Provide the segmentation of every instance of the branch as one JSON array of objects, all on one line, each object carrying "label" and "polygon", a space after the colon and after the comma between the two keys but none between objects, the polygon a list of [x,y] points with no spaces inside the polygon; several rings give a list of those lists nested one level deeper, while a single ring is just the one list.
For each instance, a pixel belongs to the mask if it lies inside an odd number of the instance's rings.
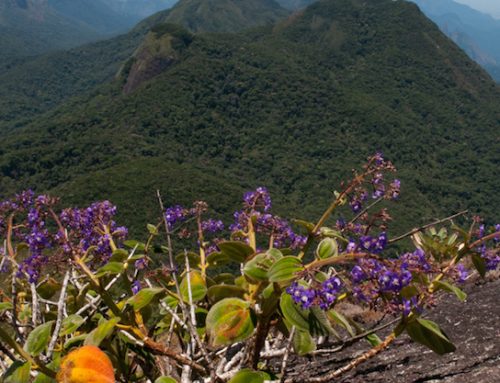
[{"label": "branch", "polygon": [[396,335],[392,332],[384,341],[363,354],[346,365],[325,375],[319,377],[309,378],[292,378],[285,381],[285,383],[322,383],[332,381],[337,378],[349,371],[355,368],[360,364],[372,358],[384,350],[396,339]]},{"label": "branch", "polygon": [[70,270],[67,270],[64,278],[62,287],[58,303],[57,318],[53,334],[47,349],[47,358],[50,359],[56,344],[59,334],[60,329],[61,327],[64,314],[64,309],[66,296],[66,292],[70,276]]},{"label": "branch", "polygon": [[446,218],[437,220],[433,222],[412,230],[404,234],[389,240],[388,243],[393,243],[400,240],[419,232],[420,232],[428,228],[436,225],[453,219],[460,216],[464,215],[468,213],[468,209],[464,211],[460,212]]}]

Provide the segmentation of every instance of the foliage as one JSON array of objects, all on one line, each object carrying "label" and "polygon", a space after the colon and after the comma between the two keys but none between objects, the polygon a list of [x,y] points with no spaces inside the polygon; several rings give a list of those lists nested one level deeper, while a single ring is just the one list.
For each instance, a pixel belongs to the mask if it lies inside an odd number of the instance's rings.
[{"label": "foliage", "polygon": [[[0,304],[3,380],[27,383],[32,370],[38,382],[71,382],[77,377],[92,376],[102,382],[119,381],[189,382],[203,378],[209,381],[248,382],[278,381],[292,383],[298,379],[285,376],[289,353],[339,352],[338,344],[351,345],[364,338],[373,346],[345,366],[317,378],[300,377],[301,382],[325,382],[339,376],[382,351],[403,333],[439,354],[454,352],[455,346],[439,325],[423,317],[425,311],[434,305],[439,295],[450,293],[463,301],[466,296],[459,286],[475,268],[480,274],[497,269],[500,263],[500,225],[489,227],[475,218],[470,228],[465,230],[455,225],[454,216],[414,230],[399,238],[388,238],[389,214],[378,203],[399,199],[400,181],[390,176],[395,167],[378,152],[345,183],[317,222],[291,221],[273,214],[269,191],[264,186],[244,194],[242,210],[235,211],[233,224],[226,230],[222,221],[207,217],[207,203],[198,200],[189,208],[179,205],[164,207],[160,193],[158,199],[162,215],[160,223],[147,225],[149,236],[146,242],[126,240],[127,230],[114,222],[116,208],[108,202],[97,202],[84,209],[69,208],[58,212],[56,199],[26,191],[0,204],[0,231],[4,240],[0,269],[9,276]],[[341,308],[347,303],[396,318],[385,323],[363,324],[357,321]],[[415,245],[414,251],[389,257],[388,244],[411,235]],[[352,209],[351,220],[338,219],[335,225],[329,225],[327,220],[343,206]],[[221,266],[229,263],[240,265],[233,274],[221,273]],[[264,362],[274,358],[283,360],[282,365]],[[436,226],[452,221],[450,228]]]},{"label": "foliage", "polygon": [[[404,184],[403,204],[395,209],[400,232],[446,214],[467,208],[492,220],[492,206],[499,206],[498,178],[490,176],[498,169],[498,117],[498,87],[409,3],[388,1],[355,2],[346,0],[317,2],[297,16],[273,27],[233,34],[197,34],[175,63],[128,95],[122,93],[123,78],[101,87],[94,86],[110,80],[138,47],[151,26],[163,21],[165,14],[155,16],[129,35],[35,61],[5,74],[0,81],[3,120],[10,120],[1,132],[0,188],[4,196],[24,187],[66,196],[67,204],[87,204],[96,199],[112,198],[133,233],[142,235],[142,227],[156,217],[154,189],[169,190],[168,202],[202,198],[195,190],[201,190],[219,215],[236,209],[235,197],[244,189],[265,184],[275,196],[275,211],[311,219],[320,213],[319,206],[331,199],[331,179],[343,179],[358,158],[380,148],[390,159],[397,159]],[[46,92],[40,98],[31,84],[42,84]],[[49,107],[51,113],[32,115]],[[68,102],[54,110],[63,99]],[[78,99],[66,100],[78,93]]]}]

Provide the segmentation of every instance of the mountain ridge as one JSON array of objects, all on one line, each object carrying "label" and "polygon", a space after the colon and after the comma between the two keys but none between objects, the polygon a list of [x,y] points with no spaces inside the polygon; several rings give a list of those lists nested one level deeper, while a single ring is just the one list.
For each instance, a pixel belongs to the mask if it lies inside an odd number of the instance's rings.
[{"label": "mountain ridge", "polygon": [[[304,11],[274,25],[236,33],[198,33],[184,50],[179,51],[175,62],[128,93],[123,93],[124,77],[94,89],[91,95],[82,95],[9,132],[3,132],[0,147],[1,188],[6,193],[22,186],[69,195],[69,203],[84,204],[91,199],[113,197],[119,208],[147,206],[140,216],[129,217],[136,231],[156,215],[154,190],[159,189],[168,194],[167,204],[201,197],[189,185],[201,185],[211,201],[224,205],[224,212],[234,205],[234,191],[265,184],[277,197],[276,209],[313,220],[352,167],[375,150],[382,150],[399,168],[404,187],[400,205],[395,210],[405,214],[400,229],[466,208],[492,218],[491,206],[498,206],[497,180],[491,177],[498,165],[499,141],[494,139],[500,119],[497,106],[499,90],[486,73],[443,35],[413,4],[380,0],[368,3],[351,0],[323,1],[313,4]],[[144,41],[147,31],[137,35],[137,41]]]}]

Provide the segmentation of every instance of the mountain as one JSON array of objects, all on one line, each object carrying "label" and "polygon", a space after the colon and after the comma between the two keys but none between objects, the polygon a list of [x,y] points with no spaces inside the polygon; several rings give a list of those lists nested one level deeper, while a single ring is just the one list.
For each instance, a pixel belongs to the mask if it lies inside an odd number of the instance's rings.
[{"label": "mountain", "polygon": [[276,0],[279,4],[285,8],[292,10],[295,10],[304,8],[308,6],[318,0]]},{"label": "mountain", "polygon": [[[175,21],[195,30],[208,30],[218,32],[235,29],[240,30],[269,23],[271,19],[284,18],[289,14],[272,0],[215,0],[203,1],[182,0],[171,9],[159,12],[142,21],[127,34],[97,43],[75,48],[64,52],[42,56],[35,59],[8,65],[0,74],[0,129],[4,130],[21,123],[13,121],[27,119],[54,108],[69,97],[92,90],[96,85],[111,81],[125,63],[131,63],[134,50],[140,50],[141,42],[151,28],[162,23]],[[217,13],[225,4],[229,4],[226,11]]]},{"label": "mountain", "polygon": [[484,67],[496,81],[500,82],[500,46],[497,41],[500,41],[500,20],[495,19],[489,15],[482,13],[464,5],[451,0],[410,0],[417,4],[427,16],[435,22],[443,32],[462,48],[470,57]]},{"label": "mountain", "polygon": [[47,0],[0,0],[0,61],[22,56],[33,56],[51,50],[66,48],[97,39],[100,35],[89,26],[83,23],[72,21],[62,16],[50,6]]},{"label": "mountain", "polygon": [[257,26],[274,23],[279,20],[285,18],[289,13],[273,0],[184,0],[177,3],[171,10],[163,21],[164,22],[182,25],[194,32],[233,32]]},{"label": "mountain", "polygon": [[[117,203],[123,219],[137,233],[147,221],[154,222],[158,209],[153,191],[161,189],[167,205],[205,198],[219,216],[237,208],[241,190],[266,184],[274,195],[277,213],[286,211],[313,220],[352,167],[378,149],[397,165],[404,190],[395,211],[404,217],[397,222],[399,230],[466,208],[493,220],[500,202],[498,177],[500,142],[498,138],[500,90],[487,74],[429,21],[413,3],[388,0],[322,0],[278,23],[237,33],[194,33],[166,22],[171,11],[155,15],[134,29],[134,34],[88,46],[81,50],[51,56],[44,70],[80,69],[71,94],[30,115],[29,103],[0,130],[0,189],[4,195],[26,187],[62,195],[66,204],[84,204],[96,199],[108,198]],[[1,92],[7,79],[0,76],[0,110],[5,116],[19,105],[5,105]],[[104,52],[102,65],[85,63],[80,56],[88,53],[90,62]],[[121,65],[114,59],[119,52]]]},{"label": "mountain", "polygon": [[131,27],[142,18],[142,16],[119,12],[103,0],[48,0],[49,5],[61,15],[70,20],[76,23],[83,23],[93,29],[98,33],[102,35],[109,35],[124,32]]},{"label": "mountain", "polygon": [[178,0],[101,0],[118,13],[122,15],[131,17],[138,21],[147,17],[157,12],[165,10],[171,8]]}]

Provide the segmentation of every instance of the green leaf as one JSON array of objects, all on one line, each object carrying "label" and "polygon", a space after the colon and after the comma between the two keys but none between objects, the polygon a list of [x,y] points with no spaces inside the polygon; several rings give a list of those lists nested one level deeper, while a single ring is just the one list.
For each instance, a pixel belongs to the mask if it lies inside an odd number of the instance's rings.
[{"label": "green leaf", "polygon": [[226,254],[219,252],[212,252],[214,253],[210,253],[207,257],[206,260],[209,266],[213,267],[218,266],[222,266],[231,262],[232,261],[227,254]]},{"label": "green leaf", "polygon": [[88,345],[99,346],[102,341],[113,333],[115,326],[120,322],[120,318],[113,318],[100,324],[91,332],[87,335],[83,344]]},{"label": "green leaf", "polygon": [[280,259],[274,263],[268,271],[268,275],[269,281],[274,282],[282,282],[291,280],[296,277],[296,273],[302,271],[304,268],[300,259],[296,257],[291,256],[287,256]]},{"label": "green leaf", "polygon": [[487,268],[486,267],[486,263],[485,261],[480,255],[476,254],[472,254],[472,261],[476,269],[481,276],[482,277],[484,277],[486,273]]},{"label": "green leaf", "polygon": [[31,366],[30,362],[15,361],[8,369],[0,381],[7,383],[30,383],[30,376]]},{"label": "green leaf", "polygon": [[425,346],[440,355],[447,353],[454,352],[456,348],[436,323],[418,317],[417,319],[407,324],[406,330],[411,338],[415,341]]},{"label": "green leaf", "polygon": [[227,383],[264,383],[264,381],[271,379],[270,375],[264,372],[260,371],[256,371],[249,369],[243,369],[235,374],[231,380]]},{"label": "green leaf", "polygon": [[314,223],[302,220],[296,219],[294,219],[293,222],[294,223],[303,227],[307,230],[308,233],[312,233],[314,229],[315,225]]},{"label": "green leaf", "polygon": [[284,292],[281,296],[280,303],[280,307],[283,315],[285,319],[297,328],[297,330],[308,331],[310,327],[308,317],[309,319],[310,310],[306,310],[302,309],[297,305],[294,302],[292,298],[288,293]]},{"label": "green leaf", "polygon": [[156,379],[154,383],[176,383],[178,382],[174,379],[170,377],[167,377],[163,376],[165,377],[161,377],[157,379]]},{"label": "green leaf", "polygon": [[55,294],[61,290],[62,285],[58,282],[52,278],[49,278],[48,280],[44,282],[40,285],[36,289],[39,295],[44,299],[48,299],[52,298]]},{"label": "green leaf", "polygon": [[67,340],[64,344],[63,348],[66,350],[72,348],[74,345],[79,344],[84,342],[88,334],[80,334],[82,335],[75,336]]},{"label": "green leaf", "polygon": [[352,327],[347,319],[343,315],[332,309],[327,312],[327,314],[331,320],[338,324],[342,327],[346,329],[350,336],[352,337],[356,336],[356,333]]},{"label": "green leaf", "polygon": [[123,271],[125,270],[124,265],[122,262],[110,262],[100,268],[96,271],[96,275],[98,278],[107,274],[119,274]]},{"label": "green leaf", "polygon": [[49,321],[35,328],[28,336],[24,349],[32,355],[37,357],[45,349],[48,344],[50,338],[52,326],[55,321]]},{"label": "green leaf", "polygon": [[305,331],[296,329],[293,339],[293,344],[294,350],[298,355],[302,356],[316,350],[316,345],[312,337],[308,331]]},{"label": "green leaf", "polygon": [[12,303],[8,302],[0,302],[0,312],[6,310],[12,310],[13,306]]},{"label": "green leaf", "polygon": [[[189,274],[189,279],[191,290],[192,301],[197,302],[203,299],[207,295],[207,290],[206,283],[202,277],[200,272],[196,270],[191,270]],[[187,273],[182,280],[180,286],[180,291],[183,301],[189,302],[189,294],[188,277]]]},{"label": "green leaf", "polygon": [[243,263],[250,255],[254,254],[254,250],[248,245],[242,242],[236,241],[224,241],[226,242],[221,242],[217,244],[218,248],[220,249],[221,253],[225,254],[230,260],[240,263]]},{"label": "green leaf", "polygon": [[317,306],[313,306],[310,310],[309,321],[309,332],[314,335],[338,335],[333,328],[330,322],[326,313]]},{"label": "green leaf", "polygon": [[222,273],[217,275],[213,278],[216,284],[226,284],[233,285],[235,282],[235,277],[233,274],[229,273]]},{"label": "green leaf", "polygon": [[60,335],[63,336],[69,335],[76,331],[85,321],[84,318],[79,315],[74,314],[69,316],[63,320]]},{"label": "green leaf", "polygon": [[244,294],[245,294],[245,290],[240,287],[233,285],[228,285],[222,284],[220,285],[215,285],[210,287],[207,292],[208,297],[211,302],[215,303],[223,299],[235,297],[236,298],[243,298]]},{"label": "green leaf", "polygon": [[232,344],[246,339],[254,332],[254,324],[250,307],[250,303],[241,299],[235,298],[226,298],[216,303],[210,310],[206,319],[206,327],[213,345],[215,346]]},{"label": "green leaf", "polygon": [[154,236],[158,235],[158,229],[155,225],[151,224],[147,224],[147,228],[149,233]]},{"label": "green leaf", "polygon": [[437,288],[437,289],[441,289],[455,294],[460,301],[465,301],[467,297],[467,295],[465,292],[455,285],[442,281],[436,281],[438,282],[434,282],[434,283]]},{"label": "green leaf", "polygon": [[252,280],[259,281],[266,281],[268,276],[268,271],[275,262],[283,257],[282,253],[276,249],[272,249],[264,253],[258,254],[246,263],[243,269],[243,273],[247,276]]},{"label": "green leaf", "polygon": [[382,343],[382,341],[378,335],[374,333],[367,335],[365,338],[370,344],[373,347],[377,346]]},{"label": "green leaf", "polygon": [[335,239],[331,238],[324,238],[319,244],[316,251],[318,258],[323,259],[329,258],[334,256],[338,256],[338,245]]},{"label": "green leaf", "polygon": [[165,292],[164,288],[144,288],[136,294],[127,300],[127,304],[131,305],[135,311],[139,311],[150,303],[156,296]]},{"label": "green leaf", "polygon": [[136,248],[137,251],[144,251],[145,247],[145,244],[141,242],[139,242],[135,240],[127,240],[123,242],[125,246],[132,249]]},{"label": "green leaf", "polygon": [[114,250],[110,259],[108,263],[111,262],[115,262],[122,263],[128,259],[129,253],[124,249],[118,249]]}]

